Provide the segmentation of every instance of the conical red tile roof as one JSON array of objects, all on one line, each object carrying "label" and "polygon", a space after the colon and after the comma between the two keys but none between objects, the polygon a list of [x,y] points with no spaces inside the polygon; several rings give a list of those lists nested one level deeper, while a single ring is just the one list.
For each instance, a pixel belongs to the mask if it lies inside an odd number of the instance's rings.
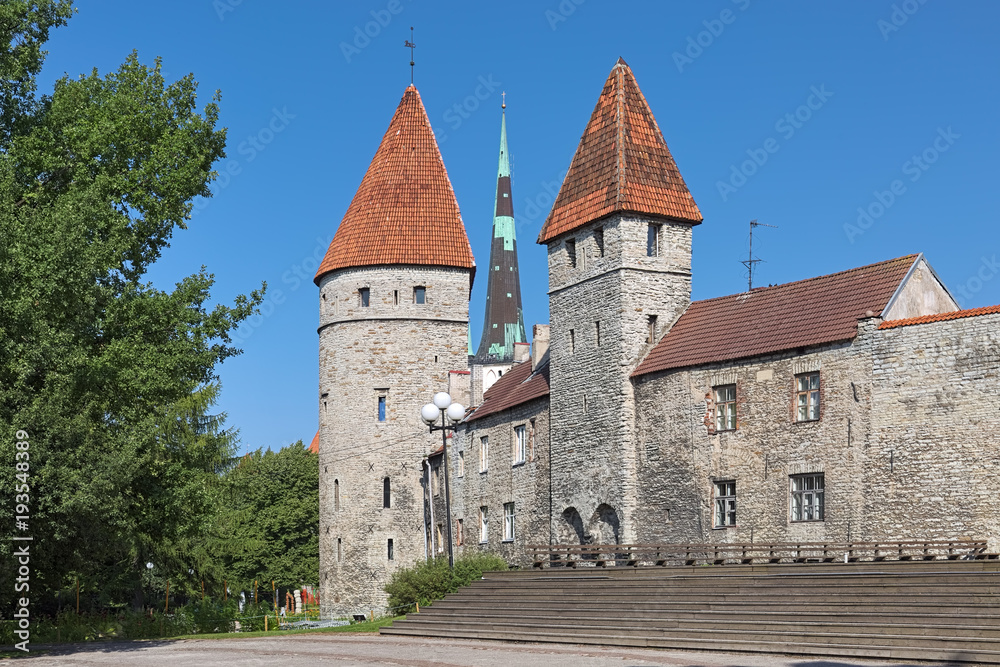
[{"label": "conical red tile roof", "polygon": [[317,284],[324,274],[341,268],[385,264],[412,264],[457,267],[474,270],[475,263],[456,199],[428,118],[416,88],[411,84],[406,90],[375,155],[339,227],[314,279]]},{"label": "conical red tile roof", "polygon": [[702,215],[688,190],[658,126],[629,66],[620,58],[609,75],[573,159],[553,207],[541,230],[538,242],[543,243],[611,213],[628,211],[675,219],[695,224],[702,222]]}]

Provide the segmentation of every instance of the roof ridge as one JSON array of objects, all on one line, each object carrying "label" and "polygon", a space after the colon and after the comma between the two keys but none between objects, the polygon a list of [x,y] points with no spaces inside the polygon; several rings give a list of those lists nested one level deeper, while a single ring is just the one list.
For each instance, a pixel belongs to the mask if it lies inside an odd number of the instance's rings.
[{"label": "roof ridge", "polygon": [[798,280],[785,283],[754,288],[749,292],[743,292],[727,294],[700,300],[692,301],[690,305],[700,304],[734,297],[745,296],[751,294],[763,293],[768,291],[806,283],[872,268],[882,266],[906,259],[913,259],[914,262],[920,255],[920,253],[914,253],[858,267]]},{"label": "roof ridge", "polygon": [[991,314],[1000,314],[1000,304],[997,305],[958,310],[949,312],[883,321],[878,328],[882,330],[927,323],[931,323],[979,316]]}]

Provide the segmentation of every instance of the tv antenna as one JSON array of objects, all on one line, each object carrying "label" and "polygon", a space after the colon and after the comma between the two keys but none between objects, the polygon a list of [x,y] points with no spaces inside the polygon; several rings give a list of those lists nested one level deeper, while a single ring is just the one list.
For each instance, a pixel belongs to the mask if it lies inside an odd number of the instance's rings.
[{"label": "tv antenna", "polygon": [[411,40],[404,40],[404,47],[410,48],[411,52],[411,59],[410,63],[411,69],[411,86],[414,81],[414,66],[415,66],[413,49],[414,49],[416,45],[413,41],[413,32],[414,28],[412,26],[410,27],[411,33]]},{"label": "tv antenna", "polygon": [[752,252],[753,234],[754,228],[762,226],[772,228],[777,228],[777,226],[760,223],[755,219],[750,222],[749,251],[748,260],[741,262],[748,269],[748,292],[752,291],[753,279],[753,274],[755,265],[763,260],[754,257]]}]

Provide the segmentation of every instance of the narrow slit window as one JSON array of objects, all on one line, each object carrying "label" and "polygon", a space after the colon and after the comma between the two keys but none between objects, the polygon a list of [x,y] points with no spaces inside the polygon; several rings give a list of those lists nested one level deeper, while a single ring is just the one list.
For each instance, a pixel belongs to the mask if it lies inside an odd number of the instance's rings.
[{"label": "narrow slit window", "polygon": [[394,546],[393,539],[389,538],[387,541],[387,560],[394,560]]},{"label": "narrow slit window", "polygon": [[391,508],[391,486],[390,479],[387,475],[383,481],[383,508]]},{"label": "narrow slit window", "polygon": [[657,331],[657,327],[658,315],[648,315],[648,330],[647,343],[653,343],[656,341]]},{"label": "narrow slit window", "polygon": [[604,231],[603,227],[595,230],[594,235],[595,243],[598,257],[604,257],[605,250],[604,241]]},{"label": "narrow slit window", "polygon": [[652,257],[657,257],[659,254],[659,243],[660,225],[656,224],[649,224],[647,228],[647,256]]},{"label": "narrow slit window", "polygon": [[378,422],[386,422],[386,401],[387,397],[384,395],[380,395],[378,398]]},{"label": "narrow slit window", "polygon": [[340,497],[339,480],[335,479],[334,482],[334,507],[335,511],[340,511]]},{"label": "narrow slit window", "polygon": [[572,268],[577,268],[577,260],[576,243],[575,239],[567,239],[565,243],[568,257],[569,263]]},{"label": "narrow slit window", "polygon": [[359,289],[359,298],[361,307],[369,307],[370,303],[370,290],[367,286]]}]

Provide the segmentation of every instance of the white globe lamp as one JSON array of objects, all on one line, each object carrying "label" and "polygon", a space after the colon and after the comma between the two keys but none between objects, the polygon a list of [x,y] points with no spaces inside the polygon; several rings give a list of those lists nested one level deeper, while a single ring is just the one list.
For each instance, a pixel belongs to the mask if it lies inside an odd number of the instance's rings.
[{"label": "white globe lamp", "polygon": [[465,415],[465,407],[459,403],[452,403],[447,409],[447,417],[454,422],[459,422]]},{"label": "white globe lamp", "polygon": [[434,403],[429,403],[422,406],[420,413],[422,421],[426,424],[430,425],[435,423],[440,413],[439,409]]},{"label": "white globe lamp", "polygon": [[446,392],[439,392],[434,395],[433,400],[434,405],[441,410],[446,410],[452,402],[451,396]]}]

